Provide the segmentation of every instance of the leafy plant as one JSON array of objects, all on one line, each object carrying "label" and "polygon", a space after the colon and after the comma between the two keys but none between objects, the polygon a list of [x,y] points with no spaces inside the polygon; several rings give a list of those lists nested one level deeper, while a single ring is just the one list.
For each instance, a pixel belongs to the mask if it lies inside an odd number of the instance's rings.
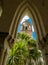
[{"label": "leafy plant", "polygon": [[20,32],[22,33],[18,33],[17,38],[20,39],[28,41],[30,38],[30,36],[28,34],[24,33]]},{"label": "leafy plant", "polygon": [[36,62],[37,60],[41,55],[41,53],[40,53],[38,48],[36,44],[36,41],[30,37],[30,36],[25,33],[18,33],[17,36],[17,40],[12,49],[10,50],[7,61],[7,65],[25,65],[26,64],[26,60],[29,59],[31,63],[31,59],[34,59],[35,60],[36,64],[37,65],[37,62]]},{"label": "leafy plant", "polygon": [[7,65],[24,65],[25,58],[28,58],[26,57],[30,54],[28,54],[28,50],[27,43],[25,41],[21,40],[19,40],[19,42],[18,40],[10,51],[7,63]]}]

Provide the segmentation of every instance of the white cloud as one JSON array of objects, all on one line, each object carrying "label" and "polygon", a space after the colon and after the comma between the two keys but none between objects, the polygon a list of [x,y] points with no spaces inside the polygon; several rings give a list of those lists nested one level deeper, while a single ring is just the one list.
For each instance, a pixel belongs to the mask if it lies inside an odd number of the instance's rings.
[{"label": "white cloud", "polygon": [[26,15],[23,19],[22,18],[21,24],[26,20],[30,18]]}]

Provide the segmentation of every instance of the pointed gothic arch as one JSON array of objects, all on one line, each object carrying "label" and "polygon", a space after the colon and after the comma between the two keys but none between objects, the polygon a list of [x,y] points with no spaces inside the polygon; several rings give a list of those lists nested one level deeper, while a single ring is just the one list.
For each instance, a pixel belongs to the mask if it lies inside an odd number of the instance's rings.
[{"label": "pointed gothic arch", "polygon": [[40,14],[37,9],[32,2],[31,4],[29,0],[29,2],[27,1],[23,1],[25,2],[21,3],[16,11],[14,16],[10,27],[9,34],[10,36],[11,34],[12,38],[16,38],[16,33],[19,22],[20,18],[26,9],[28,8],[29,12],[30,11],[32,19],[35,25],[36,31],[38,35],[38,38],[41,39],[42,39],[42,36],[45,36],[45,30],[42,19],[41,18]]},{"label": "pointed gothic arch", "polygon": [[[30,18],[33,26],[34,26],[35,32],[37,35],[37,31],[36,24],[35,25],[36,21],[35,23],[34,20],[29,9],[27,7],[24,12],[23,10],[23,12],[17,24],[18,24],[17,27],[18,29],[18,26],[22,20],[26,15]],[[38,41],[38,35],[37,37],[37,43]],[[17,32],[17,31],[16,30],[16,32]],[[16,33],[15,34],[16,36]]]},{"label": "pointed gothic arch", "polygon": [[[28,10],[29,16],[33,22],[33,24],[35,28],[35,31],[36,31],[37,35],[38,36],[38,39],[42,39],[43,36],[45,36],[47,34],[45,33],[45,28],[44,28],[43,22],[39,12],[38,10],[34,4],[27,0],[24,0],[23,2],[21,2],[21,4],[19,4],[19,6],[15,12],[14,16],[13,16],[13,19],[11,23],[10,29],[9,29],[9,35],[5,38],[4,45],[6,45],[4,46],[7,49],[7,53],[8,53],[8,49],[7,48],[9,48],[7,46],[10,46],[11,47],[13,42],[14,42],[14,40],[16,40],[17,27],[18,27],[18,25],[23,16],[25,15],[23,14],[25,12],[27,13]],[[6,63],[5,60],[4,61]],[[21,17],[21,19],[20,18]],[[6,46],[6,47],[5,46]]]}]

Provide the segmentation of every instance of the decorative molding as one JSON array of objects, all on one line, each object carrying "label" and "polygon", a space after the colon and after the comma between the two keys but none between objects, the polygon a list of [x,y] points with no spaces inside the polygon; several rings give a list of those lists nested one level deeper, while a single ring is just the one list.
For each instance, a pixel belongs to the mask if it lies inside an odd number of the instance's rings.
[{"label": "decorative molding", "polygon": [[12,35],[13,31],[13,27],[15,23],[15,21],[17,17],[18,13],[20,10],[21,6],[23,6],[23,4],[27,1],[25,0],[20,4],[19,5],[19,6],[16,10],[14,15],[12,21],[9,31],[9,35]]},{"label": "decorative molding", "polygon": [[[37,34],[39,38],[42,39],[42,36],[45,36],[46,33],[45,33],[45,28],[44,28],[44,25],[43,26],[42,19],[41,19],[40,13],[38,12],[38,10],[34,4],[30,2],[29,0],[25,0],[25,1],[21,2],[21,4],[19,4],[19,7],[16,10],[10,27],[10,26],[9,35],[11,35],[12,36],[12,39],[16,38],[17,28],[18,27],[18,24],[19,22],[18,21],[19,21],[22,14],[22,15],[26,8],[30,9],[32,13],[31,13],[33,15],[32,18],[33,18],[34,22],[37,22],[35,24],[36,25]],[[33,17],[33,16],[35,16]]]}]

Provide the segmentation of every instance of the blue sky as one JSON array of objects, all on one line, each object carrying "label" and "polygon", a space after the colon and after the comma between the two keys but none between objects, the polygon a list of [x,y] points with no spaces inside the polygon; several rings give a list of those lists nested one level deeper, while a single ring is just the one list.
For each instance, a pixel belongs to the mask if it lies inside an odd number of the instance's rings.
[{"label": "blue sky", "polygon": [[[31,25],[33,25],[32,20],[27,16],[25,17],[24,17],[18,26],[18,31],[16,32],[20,32],[21,30],[22,23],[25,22],[26,19],[30,24]],[[37,37],[35,32],[34,30],[33,32],[34,28],[33,26],[32,33],[32,38],[36,40]]]}]

